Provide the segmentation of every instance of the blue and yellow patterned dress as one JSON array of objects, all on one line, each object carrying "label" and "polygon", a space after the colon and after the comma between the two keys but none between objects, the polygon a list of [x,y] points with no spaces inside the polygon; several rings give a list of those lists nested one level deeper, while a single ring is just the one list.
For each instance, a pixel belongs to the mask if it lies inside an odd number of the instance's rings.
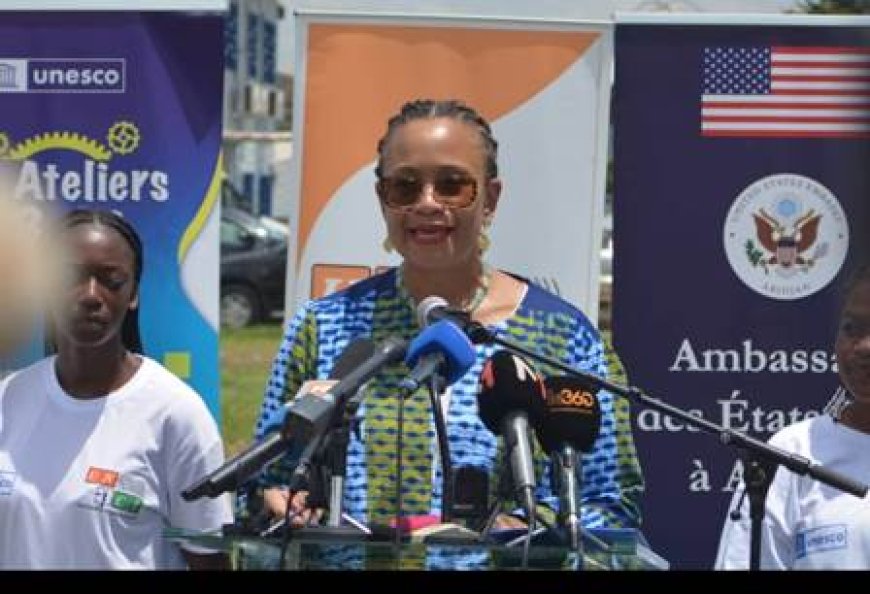
[{"label": "blue and yellow patterned dress", "polygon": [[[309,379],[327,378],[336,360],[351,340],[364,337],[379,342],[391,335],[410,340],[420,331],[414,310],[398,284],[395,268],[328,296],[305,303],[288,324],[279,351],[274,359],[257,426],[256,437],[262,438],[266,421]],[[402,363],[387,367],[367,385],[367,392],[357,412],[358,430],[352,433],[347,455],[344,510],[363,523],[388,523],[396,514],[397,386],[409,371]],[[582,522],[586,528],[640,528],[639,498],[643,490],[643,481],[631,431],[628,401],[603,391],[599,394],[602,416],[601,431],[592,451],[582,456],[581,496]],[[531,283],[515,315],[489,328],[501,337],[585,371],[607,377],[624,383],[619,361],[603,343],[600,335],[582,312],[556,296]],[[442,498],[440,467],[428,392],[423,388],[405,401],[403,415],[402,458],[403,462],[402,515],[440,515]],[[478,378],[484,363],[499,346],[478,344],[475,365],[451,388],[446,423],[453,469],[468,465],[486,469],[494,486],[502,469],[499,439],[486,429],[477,413]],[[548,458],[536,455],[538,477],[537,502],[557,512],[558,501],[553,492]],[[262,486],[286,485],[294,461],[288,456],[268,468],[259,479]],[[546,376],[550,370],[538,368]]]}]

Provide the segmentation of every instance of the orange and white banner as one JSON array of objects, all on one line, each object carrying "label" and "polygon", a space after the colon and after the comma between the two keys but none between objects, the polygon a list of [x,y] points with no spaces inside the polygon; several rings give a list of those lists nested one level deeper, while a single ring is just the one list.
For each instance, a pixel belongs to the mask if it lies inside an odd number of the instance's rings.
[{"label": "orange and white banner", "polygon": [[584,309],[593,321],[597,317],[599,254],[604,201],[612,50],[612,26],[593,23],[547,23],[491,19],[321,15],[308,13],[296,15],[296,86],[294,125],[296,191],[292,211],[293,240],[288,269],[288,309],[291,313],[304,299],[321,296],[399,262],[398,255],[384,253],[380,242],[387,235],[374,190],[377,140],[385,133],[387,120],[408,100],[419,98],[459,99],[474,107],[491,122],[499,146],[499,167],[504,188],[491,232],[492,246],[486,257],[493,265],[536,281]]}]

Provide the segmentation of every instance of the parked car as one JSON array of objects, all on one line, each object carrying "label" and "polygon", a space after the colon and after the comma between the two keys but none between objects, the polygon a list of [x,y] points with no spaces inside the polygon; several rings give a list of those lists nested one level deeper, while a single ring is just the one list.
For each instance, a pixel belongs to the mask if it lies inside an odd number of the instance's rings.
[{"label": "parked car", "polygon": [[221,266],[220,281],[221,289],[220,312],[222,326],[237,328],[283,315],[289,230],[287,226],[279,221],[265,216],[256,217],[236,208],[223,207],[221,218]]}]

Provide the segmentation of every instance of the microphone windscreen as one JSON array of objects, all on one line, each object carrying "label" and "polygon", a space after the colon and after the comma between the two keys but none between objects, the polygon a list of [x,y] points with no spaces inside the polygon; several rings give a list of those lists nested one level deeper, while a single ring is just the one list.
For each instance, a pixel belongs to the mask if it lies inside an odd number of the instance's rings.
[{"label": "microphone windscreen", "polygon": [[416,311],[418,325],[422,328],[427,327],[430,323],[430,317],[435,310],[448,308],[449,303],[443,298],[436,295],[426,296],[417,306]]},{"label": "microphone windscreen", "polygon": [[599,402],[594,392],[584,382],[569,376],[555,376],[545,379],[546,399],[546,413],[537,431],[538,439],[546,451],[553,452],[565,445],[572,446],[576,451],[586,452],[590,450],[600,432],[601,414]]},{"label": "microphone windscreen", "polygon": [[410,343],[405,361],[410,368],[416,365],[420,358],[431,353],[440,352],[444,357],[444,376],[448,384],[452,384],[465,374],[475,362],[476,354],[473,346],[467,336],[454,324],[447,320],[442,320],[427,327]]},{"label": "microphone windscreen", "polygon": [[519,411],[526,413],[532,426],[537,426],[538,420],[544,415],[544,385],[542,379],[530,364],[522,358],[505,350],[498,350],[487,360],[481,373],[477,401],[479,414],[485,426],[496,435],[502,434],[501,423],[509,413]]}]

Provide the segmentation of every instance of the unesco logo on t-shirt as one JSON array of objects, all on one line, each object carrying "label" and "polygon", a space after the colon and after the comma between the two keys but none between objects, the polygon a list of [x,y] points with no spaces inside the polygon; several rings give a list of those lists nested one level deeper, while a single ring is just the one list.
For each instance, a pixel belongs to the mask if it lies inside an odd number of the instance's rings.
[{"label": "unesco logo on t-shirt", "polygon": [[8,471],[0,471],[0,496],[10,496],[13,490],[16,477],[16,473]]},{"label": "unesco logo on t-shirt", "polygon": [[796,536],[796,557],[800,559],[814,553],[834,550],[846,548],[848,541],[848,533],[846,525],[840,524],[835,525],[823,526],[799,532]]}]

